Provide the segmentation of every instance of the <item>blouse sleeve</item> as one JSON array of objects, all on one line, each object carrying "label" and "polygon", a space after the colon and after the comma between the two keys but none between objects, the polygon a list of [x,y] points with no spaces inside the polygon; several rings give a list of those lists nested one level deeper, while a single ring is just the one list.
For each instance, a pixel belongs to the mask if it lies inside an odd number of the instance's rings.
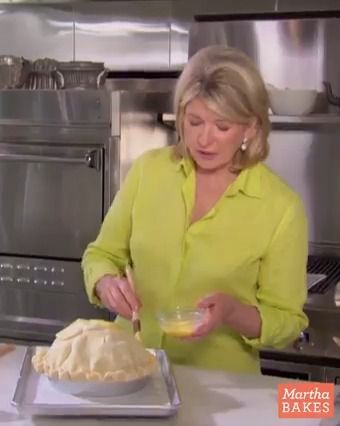
[{"label": "blouse sleeve", "polygon": [[243,338],[249,345],[259,349],[265,347],[283,348],[296,339],[301,331],[307,327],[308,319],[303,310],[307,295],[306,275],[308,250],[307,221],[301,200],[297,197],[294,201],[286,210],[279,225],[276,230],[267,251],[260,264],[257,297],[259,311],[262,323],[260,338]]},{"label": "blouse sleeve", "polygon": [[99,306],[101,305],[95,293],[95,286],[98,280],[105,275],[118,275],[123,271],[126,264],[130,262],[130,253],[129,246],[132,224],[132,211],[135,197],[138,189],[140,177],[140,159],[138,159],[131,168],[121,188],[117,194],[112,204],[103,221],[99,234],[94,242],[91,242],[85,250],[82,261],[82,267],[84,275],[85,287],[90,302]]}]

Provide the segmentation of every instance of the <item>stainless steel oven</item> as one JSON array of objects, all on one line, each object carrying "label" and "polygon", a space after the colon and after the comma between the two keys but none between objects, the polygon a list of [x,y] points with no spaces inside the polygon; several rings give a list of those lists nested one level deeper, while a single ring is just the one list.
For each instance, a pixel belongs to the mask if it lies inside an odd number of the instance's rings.
[{"label": "stainless steel oven", "polygon": [[[50,340],[58,329],[78,317],[91,317],[110,318],[107,311],[95,308],[88,303],[84,290],[80,262],[82,254],[88,242],[95,238],[114,189],[114,183],[110,185],[110,192],[106,187],[112,179],[115,158],[112,146],[115,140],[111,131],[111,109],[113,100],[106,91],[9,91],[0,91],[0,337],[24,340]],[[112,159],[107,159],[109,152]]]},{"label": "stainless steel oven", "polygon": [[261,366],[262,374],[290,379],[296,379],[309,381],[328,382],[336,384],[340,384],[340,352],[338,336],[338,321],[332,316],[327,316],[323,311],[316,313],[309,312],[310,325],[299,337],[294,343],[281,350],[276,350],[271,348],[267,348],[261,351]]},{"label": "stainless steel oven", "polygon": [[108,311],[90,306],[85,293],[80,263],[82,254],[87,244],[96,237],[104,216],[131,164],[142,152],[174,143],[176,139],[175,133],[159,120],[160,115],[171,112],[171,91],[175,80],[151,82],[124,79],[115,82],[109,90],[42,90],[32,91],[24,90],[0,91],[0,338],[18,339],[28,341],[51,341],[58,330],[74,319],[80,317],[114,319]]},{"label": "stainless steel oven", "polygon": [[293,379],[307,381],[314,381],[321,382],[325,381],[325,372],[326,370],[324,366],[311,364],[307,361],[303,362],[295,362],[287,360],[265,359],[261,359],[261,370],[263,375],[273,376],[277,377],[281,377],[287,379]]}]

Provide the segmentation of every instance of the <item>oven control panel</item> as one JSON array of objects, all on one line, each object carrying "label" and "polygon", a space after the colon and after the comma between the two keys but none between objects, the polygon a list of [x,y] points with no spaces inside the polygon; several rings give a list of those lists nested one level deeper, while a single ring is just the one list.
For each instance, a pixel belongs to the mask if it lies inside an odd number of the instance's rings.
[{"label": "oven control panel", "polygon": [[80,262],[72,261],[64,261],[45,259],[26,258],[14,257],[4,257],[0,256],[0,286],[20,287],[30,289],[44,289],[51,291],[73,292],[75,291],[79,292],[79,288],[74,288],[74,283],[78,283],[77,287],[79,287],[79,280],[82,280],[82,275]]}]

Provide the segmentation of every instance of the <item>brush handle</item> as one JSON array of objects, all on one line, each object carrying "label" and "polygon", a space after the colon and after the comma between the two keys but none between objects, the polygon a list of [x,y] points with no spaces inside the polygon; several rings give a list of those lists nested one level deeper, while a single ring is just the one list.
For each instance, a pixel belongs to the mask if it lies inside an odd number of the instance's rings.
[{"label": "brush handle", "polygon": [[133,291],[135,292],[135,285],[134,281],[131,267],[128,264],[125,268],[125,273],[130,286]]},{"label": "brush handle", "polygon": [[[132,321],[133,331],[135,336],[137,340],[141,341],[141,324],[138,311],[133,311],[132,316]],[[125,269],[125,273],[130,286],[133,291],[135,292],[135,285],[131,268],[128,264]]]},{"label": "brush handle", "polygon": [[132,316],[132,321],[133,331],[135,336],[137,340],[141,341],[141,323],[139,317],[139,315],[137,311],[133,311]]}]

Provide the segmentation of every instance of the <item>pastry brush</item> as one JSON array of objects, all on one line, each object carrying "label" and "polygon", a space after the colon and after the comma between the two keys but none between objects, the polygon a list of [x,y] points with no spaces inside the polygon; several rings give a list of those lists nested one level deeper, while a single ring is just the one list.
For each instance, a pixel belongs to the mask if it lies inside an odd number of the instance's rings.
[{"label": "pastry brush", "polygon": [[[132,313],[132,321],[133,331],[136,339],[140,341],[141,341],[141,324],[138,310],[134,310]],[[125,273],[130,286],[133,291],[135,292],[135,284],[131,267],[128,264],[125,269]]]}]

